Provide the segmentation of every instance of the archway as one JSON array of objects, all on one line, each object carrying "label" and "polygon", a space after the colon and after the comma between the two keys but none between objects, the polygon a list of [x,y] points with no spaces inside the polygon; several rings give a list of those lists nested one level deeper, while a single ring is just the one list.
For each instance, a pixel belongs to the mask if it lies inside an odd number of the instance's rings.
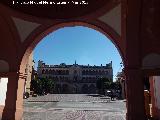
[{"label": "archway", "polygon": [[[24,72],[24,66],[27,61],[27,59],[33,50],[40,41],[46,36],[52,32],[53,32],[59,29],[64,27],[81,26],[87,27],[98,31],[103,34],[108,38],[111,40],[111,41],[115,46],[119,52],[125,67],[125,62],[126,62],[124,58],[125,53],[124,52],[123,47],[124,47],[122,42],[119,41],[121,41],[121,37],[112,29],[108,26],[106,24],[104,28],[100,28],[102,27],[97,25],[103,25],[102,23],[92,24],[94,23],[85,22],[75,21],[71,21],[73,22],[69,22],[59,23],[48,28],[48,27],[42,30],[41,29],[37,31],[33,31],[30,36],[29,36],[24,44],[23,48],[19,56],[19,72],[22,73]],[[35,35],[36,32],[36,37]]]},{"label": "archway", "polygon": [[[85,90],[86,94],[88,93],[88,90]],[[38,42],[39,42],[39,41],[38,40]],[[28,49],[27,48],[27,50],[28,50]],[[63,87],[62,88],[63,90]],[[87,87],[87,89],[88,89],[88,88]]]},{"label": "archway", "polygon": [[[28,60],[28,58],[31,53],[35,47],[38,43],[39,42],[41,41],[44,36],[53,31],[58,29],[59,28],[66,26],[73,26],[77,25],[86,26],[94,29],[100,31],[100,32],[106,34],[104,35],[109,36],[109,39],[110,37],[112,41],[119,51],[123,59],[124,54],[121,49],[122,45],[118,44],[120,43],[115,41],[118,40],[120,40],[120,36],[119,38],[116,34],[115,36],[111,34],[112,35],[108,35],[105,31],[101,30],[101,28],[94,26],[94,25],[82,22],[66,22],[68,23],[63,23],[56,25],[52,27],[51,27],[42,33],[37,37],[36,38],[32,37],[32,35],[28,38],[24,44],[24,46],[22,52],[21,54],[20,52],[19,70],[20,73],[25,74],[25,66]],[[21,93],[19,97],[18,95],[18,97],[17,101],[21,101],[20,103],[24,102],[23,101],[22,95]],[[18,84],[18,93],[19,95],[19,90],[20,86],[22,86],[23,83],[22,82]],[[22,91],[20,92],[22,93]],[[124,62],[124,59],[123,60]]]}]

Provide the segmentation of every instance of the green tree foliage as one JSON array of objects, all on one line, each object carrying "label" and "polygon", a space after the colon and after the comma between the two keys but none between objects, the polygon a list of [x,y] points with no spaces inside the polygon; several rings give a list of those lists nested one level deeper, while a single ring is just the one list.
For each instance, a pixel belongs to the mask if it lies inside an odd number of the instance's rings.
[{"label": "green tree foliage", "polygon": [[121,90],[121,85],[119,81],[118,81],[111,83],[110,88],[110,89]]},{"label": "green tree foliage", "polygon": [[110,89],[114,90],[112,89],[116,90],[120,90],[121,92],[121,85],[119,81],[113,82],[112,83],[112,79],[105,78],[101,78],[97,80],[96,86],[99,91],[99,94],[104,94],[105,89],[106,89],[110,90],[108,89],[112,90]]},{"label": "green tree foliage", "polygon": [[54,87],[54,80],[53,79],[45,78],[36,78],[31,81],[31,85],[32,91],[35,91],[33,92],[39,95],[41,95],[49,93],[53,93]]},{"label": "green tree foliage", "polygon": [[50,79],[48,79],[47,83],[48,89],[48,93],[53,93],[54,91],[54,83],[55,85],[54,80]]},{"label": "green tree foliage", "polygon": [[99,91],[99,94],[104,94],[105,89],[110,89],[110,88],[112,81],[111,79],[105,78],[101,78],[97,80],[96,86]]},{"label": "green tree foliage", "polygon": [[102,79],[104,83],[104,88],[106,89],[110,89],[112,83],[113,83],[111,79],[105,78]]},{"label": "green tree foliage", "polygon": [[112,82],[112,80],[107,78],[101,78],[97,80],[96,85],[98,89],[106,88],[110,89],[109,88]]},{"label": "green tree foliage", "polygon": [[31,91],[34,91],[34,93],[37,93],[38,85],[38,78],[36,77],[35,79],[31,80]]}]

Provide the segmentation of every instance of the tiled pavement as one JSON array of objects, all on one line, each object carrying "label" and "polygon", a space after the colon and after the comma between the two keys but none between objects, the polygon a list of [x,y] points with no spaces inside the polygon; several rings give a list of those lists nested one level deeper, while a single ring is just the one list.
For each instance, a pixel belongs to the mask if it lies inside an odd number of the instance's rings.
[{"label": "tiled pavement", "polygon": [[[121,101],[115,101],[107,102],[97,101],[102,99],[98,98],[89,96],[91,97],[89,97],[85,95],[79,94],[75,94],[70,95],[64,94],[54,94],[52,95],[41,96],[36,98],[31,98],[29,100],[25,100],[24,105],[24,111],[23,120],[125,120],[125,112],[126,114],[125,102]],[[37,101],[44,101],[42,100],[47,101],[51,101],[49,102],[38,102]],[[52,101],[61,101],[59,102],[51,102]],[[34,102],[33,101],[33,99],[36,101],[36,102]],[[28,102],[31,101],[33,102]],[[72,102],[71,100],[72,98]]]},{"label": "tiled pavement", "polygon": [[41,101],[45,101],[49,102],[53,101],[51,102],[57,101],[59,102],[66,101],[64,102],[69,101],[76,101],[91,102],[89,101],[96,102],[100,102],[100,101],[104,102],[108,102],[110,101],[110,97],[104,96],[106,97],[99,97],[96,95],[94,95],[94,97],[90,94],[91,95],[85,94],[47,94],[49,95],[34,97],[30,97],[32,98],[27,99],[27,101],[38,101],[36,102]]}]

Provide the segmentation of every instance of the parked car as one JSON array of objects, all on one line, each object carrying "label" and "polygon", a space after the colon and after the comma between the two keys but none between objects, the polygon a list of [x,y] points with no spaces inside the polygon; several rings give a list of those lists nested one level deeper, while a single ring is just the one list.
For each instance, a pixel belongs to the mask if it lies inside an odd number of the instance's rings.
[{"label": "parked car", "polygon": [[105,95],[111,97],[111,100],[114,100],[117,96],[115,91],[113,90],[107,90],[105,93]]},{"label": "parked car", "polygon": [[37,97],[37,94],[33,93],[35,94],[32,94],[32,97]]}]

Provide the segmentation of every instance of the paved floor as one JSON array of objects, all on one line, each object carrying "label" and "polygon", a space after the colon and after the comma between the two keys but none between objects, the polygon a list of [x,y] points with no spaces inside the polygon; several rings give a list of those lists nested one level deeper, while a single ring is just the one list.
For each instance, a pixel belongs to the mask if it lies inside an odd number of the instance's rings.
[{"label": "paved floor", "polygon": [[24,111],[23,120],[125,120],[126,109],[125,105],[126,103],[122,101],[109,101],[109,99],[105,97],[91,96],[86,95],[82,94],[51,94],[53,95],[39,96],[41,97],[30,98],[24,102]]}]

